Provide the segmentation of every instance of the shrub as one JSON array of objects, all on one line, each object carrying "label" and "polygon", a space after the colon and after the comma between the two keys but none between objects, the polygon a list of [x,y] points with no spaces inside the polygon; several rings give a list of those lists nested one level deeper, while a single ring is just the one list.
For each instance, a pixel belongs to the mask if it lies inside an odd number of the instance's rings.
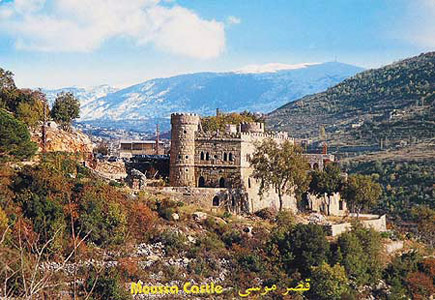
[{"label": "shrub", "polygon": [[31,141],[29,132],[25,124],[15,118],[9,113],[2,109],[0,109],[0,162],[5,161],[29,159],[36,153],[37,148],[36,144]]}]

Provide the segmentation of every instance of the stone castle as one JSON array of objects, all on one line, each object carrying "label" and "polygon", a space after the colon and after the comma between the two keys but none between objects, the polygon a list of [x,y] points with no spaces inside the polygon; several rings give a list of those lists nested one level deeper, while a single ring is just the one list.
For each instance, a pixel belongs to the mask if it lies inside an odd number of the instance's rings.
[{"label": "stone castle", "polygon": [[[279,205],[278,194],[272,189],[261,197],[258,195],[260,181],[252,177],[253,169],[250,163],[250,158],[255,150],[255,143],[270,137],[279,143],[287,140],[294,143],[294,139],[289,137],[286,132],[265,133],[265,124],[260,122],[244,123],[237,125],[226,125],[226,131],[206,132],[202,131],[200,115],[190,113],[173,113],[171,117],[172,133],[170,155],[170,185],[175,189],[181,190],[185,188],[183,193],[189,195],[193,193],[202,206],[209,208],[224,206],[231,211],[237,213],[241,211],[254,212],[268,207],[277,209]],[[328,211],[329,214],[340,215],[344,214],[346,209],[344,203],[340,200],[338,194],[327,199],[306,195],[306,205],[308,209],[316,211]],[[306,156],[312,169],[323,168],[324,164],[334,160],[334,156],[325,154],[307,154]],[[297,211],[298,207],[296,199],[293,195],[284,195],[283,200],[283,208]]]}]

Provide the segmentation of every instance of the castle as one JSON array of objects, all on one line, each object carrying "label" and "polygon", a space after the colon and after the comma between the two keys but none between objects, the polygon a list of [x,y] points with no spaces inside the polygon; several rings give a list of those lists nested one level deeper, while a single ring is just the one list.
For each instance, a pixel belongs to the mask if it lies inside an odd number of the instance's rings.
[{"label": "castle", "polygon": [[[285,140],[296,143],[286,132],[265,133],[265,124],[260,122],[244,123],[237,125],[227,124],[225,131],[207,132],[202,131],[200,115],[190,113],[173,113],[171,117],[172,132],[170,154],[170,185],[175,188],[189,188],[190,194],[193,188],[202,206],[211,208],[224,206],[231,211],[237,213],[241,211],[254,212],[268,207],[279,208],[279,200],[276,191],[270,190],[261,197],[258,195],[260,182],[252,177],[253,169],[250,163],[250,158],[255,150],[255,143],[270,137],[280,144]],[[327,199],[307,195],[307,208],[316,211],[326,211],[327,204],[329,214],[342,215],[346,209],[338,195]],[[305,154],[312,169],[321,168],[329,161],[334,161],[334,156],[326,154]],[[295,211],[299,210],[295,196],[286,194],[283,198],[283,208]]]}]

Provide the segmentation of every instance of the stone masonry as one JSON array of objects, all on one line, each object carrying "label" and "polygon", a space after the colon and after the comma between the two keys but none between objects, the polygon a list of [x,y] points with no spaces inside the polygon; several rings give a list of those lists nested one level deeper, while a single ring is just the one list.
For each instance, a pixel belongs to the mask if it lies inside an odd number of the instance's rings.
[{"label": "stone masonry", "polygon": [[[175,113],[171,115],[172,135],[170,155],[170,186],[175,187],[183,187],[198,188],[200,192],[206,188],[226,189],[225,197],[218,196],[206,200],[201,196],[199,201],[202,206],[210,208],[224,206],[234,212],[244,211],[249,212],[254,212],[267,207],[279,209],[279,201],[277,193],[272,189],[260,198],[258,194],[260,182],[252,177],[253,169],[250,164],[250,158],[255,150],[255,144],[267,138],[271,138],[280,143],[287,141],[294,143],[294,139],[290,138],[286,132],[266,133],[264,123],[244,123],[237,125],[227,125],[226,131],[208,132],[201,131],[200,116],[190,113]],[[333,161],[333,156],[320,154],[307,157],[312,168],[323,168],[325,161]],[[294,195],[285,195],[283,199],[283,208],[297,211],[297,203]]]}]

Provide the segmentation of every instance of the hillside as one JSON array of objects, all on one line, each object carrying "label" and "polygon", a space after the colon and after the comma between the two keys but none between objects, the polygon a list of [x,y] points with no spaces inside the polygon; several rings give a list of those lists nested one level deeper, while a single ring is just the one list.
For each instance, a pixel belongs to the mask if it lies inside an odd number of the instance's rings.
[{"label": "hillside", "polygon": [[269,114],[268,119],[269,126],[274,129],[288,131],[296,137],[309,137],[316,138],[319,134],[320,125],[325,128],[328,140],[334,144],[371,144],[380,143],[381,139],[387,143],[410,143],[431,140],[435,135],[434,101],[435,97],[435,52],[431,52],[394,63],[378,69],[369,70],[358,74],[330,88],[324,92],[304,97],[297,101],[286,104]]},{"label": "hillside", "polygon": [[[195,112],[204,115],[213,114],[217,107],[226,112],[247,110],[255,112],[269,112],[284,104],[304,96],[322,91],[363,70],[358,67],[335,62],[320,64],[300,64],[291,69],[283,70],[279,68],[275,71],[272,67],[266,68],[252,68],[224,73],[201,73],[187,74],[166,78],[154,79],[110,93],[102,97],[89,100],[82,100],[81,115],[81,121],[104,127],[132,128],[136,129],[141,126],[144,131],[149,126],[153,131],[156,122],[160,122],[163,130],[169,129],[169,116],[172,112],[181,111]],[[75,95],[80,98],[87,96],[82,93]]]}]

